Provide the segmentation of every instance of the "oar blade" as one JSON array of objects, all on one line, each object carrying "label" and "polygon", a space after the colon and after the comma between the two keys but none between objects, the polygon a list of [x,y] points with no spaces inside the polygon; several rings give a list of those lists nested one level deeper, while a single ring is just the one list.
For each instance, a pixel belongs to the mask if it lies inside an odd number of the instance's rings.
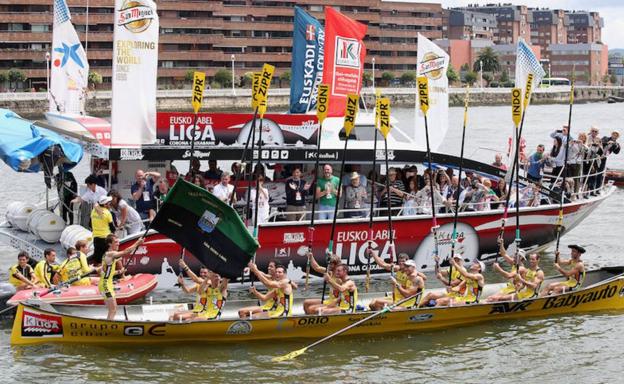
[{"label": "oar blade", "polygon": [[272,358],[272,362],[281,362],[285,361],[292,360],[303,354],[304,354],[308,347],[304,347],[306,348],[299,349],[282,356]]}]

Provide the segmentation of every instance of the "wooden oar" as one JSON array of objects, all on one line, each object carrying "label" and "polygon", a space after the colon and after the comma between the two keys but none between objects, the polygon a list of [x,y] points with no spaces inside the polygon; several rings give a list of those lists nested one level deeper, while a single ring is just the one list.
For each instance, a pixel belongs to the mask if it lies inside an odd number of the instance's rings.
[{"label": "wooden oar", "polygon": [[[570,143],[571,122],[572,118],[572,110],[574,99],[574,95],[575,77],[573,74],[572,78],[569,101],[569,109],[568,122],[564,160],[564,168],[561,189],[560,203],[558,220],[557,229],[556,246],[555,253],[555,263],[558,263],[559,259],[559,252],[560,238],[563,226],[563,206],[565,197],[566,177],[567,169],[568,151]],[[574,75],[574,69],[573,72]]]},{"label": "wooden oar", "polygon": [[378,89],[375,93],[375,109],[374,132],[373,164],[372,167],[373,173],[371,181],[370,211],[369,216],[369,232],[367,265],[365,285],[365,292],[368,293],[370,287],[371,275],[370,271],[371,261],[371,256],[373,232],[375,194],[376,174],[376,157],[380,114],[379,101],[381,97],[381,93]]},{"label": "wooden oar", "polygon": [[[390,102],[388,98],[381,98],[378,103],[379,111],[379,129],[381,132],[384,139],[385,166],[386,170],[385,187],[386,191],[388,220],[388,240],[390,244],[389,248],[390,254],[390,266],[391,264],[390,272],[392,277],[394,277],[394,262],[396,258],[396,252],[394,244],[393,228],[392,223],[392,216],[391,193],[389,177],[389,171],[388,142],[387,138],[391,129],[390,118]],[[395,300],[396,290],[392,287],[393,303]]]},{"label": "wooden oar", "polygon": [[257,116],[259,109],[259,99],[258,92],[261,74],[260,72],[253,73],[252,99],[251,104],[255,111],[250,133],[251,135],[251,153],[250,158],[251,170],[247,174],[247,179],[246,201],[244,213],[245,213],[245,226],[249,228],[250,208],[250,200],[251,184],[253,180],[253,168],[254,156],[255,136]]},{"label": "wooden oar", "polygon": [[303,354],[308,350],[312,348],[352,329],[374,318],[386,313],[419,295],[421,293],[420,292],[405,298],[370,315],[354,323],[331,334],[301,349],[293,351],[285,355],[272,358],[272,362],[281,362],[294,359]]},{"label": "wooden oar", "polygon": [[[326,84],[320,84],[318,88],[317,105],[317,116],[319,123],[319,127],[317,137],[317,141],[316,156],[313,174],[313,180],[312,185],[315,191],[318,179],[319,156],[321,143],[323,122],[327,116],[329,97],[329,86]],[[309,252],[313,253],[314,226],[316,203],[316,197],[314,196],[312,200],[311,216],[308,231],[308,244]],[[306,266],[305,289],[306,291],[309,286],[310,266],[310,258],[307,258]]]}]

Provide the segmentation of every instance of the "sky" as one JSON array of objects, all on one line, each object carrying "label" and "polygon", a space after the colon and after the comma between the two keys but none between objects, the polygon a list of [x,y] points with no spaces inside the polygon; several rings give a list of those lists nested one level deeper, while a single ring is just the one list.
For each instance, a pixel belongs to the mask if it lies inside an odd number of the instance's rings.
[{"label": "sky", "polygon": [[[469,4],[478,4],[483,5],[489,3],[511,3],[521,5],[526,5],[532,7],[547,7],[551,9],[581,10],[590,11],[598,11],[604,19],[605,25],[602,31],[603,42],[608,45],[609,49],[620,48],[624,48],[624,0],[530,0],[517,1],[515,0],[502,0],[498,1],[490,0],[486,1],[480,0],[417,0],[419,2],[440,3],[445,7],[466,6]],[[411,2],[416,2],[416,0],[392,0],[392,1]]]}]

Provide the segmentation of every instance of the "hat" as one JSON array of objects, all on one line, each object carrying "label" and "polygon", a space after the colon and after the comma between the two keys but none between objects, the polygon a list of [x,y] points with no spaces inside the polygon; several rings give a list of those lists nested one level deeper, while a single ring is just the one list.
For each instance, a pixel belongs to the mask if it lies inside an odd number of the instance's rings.
[{"label": "hat", "polygon": [[111,202],[112,201],[112,197],[108,196],[103,196],[98,200],[98,204],[101,205],[105,205]]},{"label": "hat", "polygon": [[404,265],[407,266],[416,267],[416,265],[415,261],[410,259],[410,260],[405,261]]},{"label": "hat", "polygon": [[351,180],[355,179],[359,179],[360,176],[359,175],[357,172],[352,172],[350,178]]},{"label": "hat", "polygon": [[587,251],[584,248],[578,245],[569,245],[568,248],[573,249],[577,251],[581,254],[583,254]]},{"label": "hat", "polygon": [[477,263],[480,267],[480,271],[483,272],[484,272],[486,268],[484,263],[476,259],[475,258],[474,263]]},{"label": "hat", "polygon": [[522,249],[518,249],[518,253],[520,258],[526,260],[526,251]]}]

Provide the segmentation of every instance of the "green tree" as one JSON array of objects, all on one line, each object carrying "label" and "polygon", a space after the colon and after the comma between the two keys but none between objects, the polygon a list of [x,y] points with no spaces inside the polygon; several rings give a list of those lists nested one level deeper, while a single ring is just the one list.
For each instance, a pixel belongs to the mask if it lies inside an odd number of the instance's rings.
[{"label": "green tree", "polygon": [[285,82],[286,84],[290,84],[291,78],[291,71],[289,70],[285,70],[279,77],[279,84],[281,88],[282,86],[282,82]]},{"label": "green tree", "polygon": [[8,76],[6,72],[0,72],[0,87],[8,80]]},{"label": "green tree", "polygon": [[402,85],[408,85],[416,82],[416,73],[413,71],[406,71],[401,75],[400,80]]},{"label": "green tree", "polygon": [[253,79],[253,72],[246,72],[241,78],[240,82],[240,86],[243,87],[249,87],[252,85]]},{"label": "green tree", "polygon": [[16,89],[19,83],[22,82],[26,81],[27,78],[25,74],[21,71],[13,68],[8,71],[8,75],[7,75],[9,83],[9,85],[10,89],[13,84],[14,84]]},{"label": "green tree", "polygon": [[464,82],[472,86],[477,79],[477,73],[473,71],[468,71],[470,72],[466,72],[464,76]]},{"label": "green tree", "polygon": [[372,76],[371,72],[367,71],[364,71],[362,75],[362,81],[365,87],[369,85],[369,83],[372,83]]},{"label": "green tree", "polygon": [[499,82],[502,84],[504,83],[508,83],[509,81],[509,75],[507,69],[503,70],[499,78]]},{"label": "green tree", "polygon": [[101,74],[95,71],[89,71],[88,78],[88,83],[91,85],[92,89],[95,89],[97,85],[102,83],[103,79]]},{"label": "green tree", "polygon": [[458,74],[451,65],[449,65],[447,71],[447,77],[450,84],[451,82],[451,84],[456,82],[459,81],[459,76]]},{"label": "green tree", "polygon": [[[614,72],[610,76],[610,82],[612,85],[616,85],[617,81],[617,77]],[[0,85],[2,82],[3,81],[0,81]],[[1,77],[1,73],[0,75]]]},{"label": "green tree", "polygon": [[395,74],[391,72],[383,72],[381,78],[385,83],[386,85],[390,85],[390,84],[395,78]]},{"label": "green tree", "polygon": [[213,78],[214,83],[220,85],[220,88],[224,88],[231,87],[232,85],[232,75],[231,71],[224,69],[221,69],[217,70]]},{"label": "green tree", "polygon": [[490,84],[491,80],[492,82],[493,76],[489,73],[483,73],[482,76],[483,80],[487,83],[485,84]]},{"label": "green tree", "polygon": [[498,72],[500,68],[499,58],[497,53],[490,47],[487,47],[480,51],[478,56],[473,66],[473,70],[476,72],[482,69],[485,72],[492,72],[490,73]]},{"label": "green tree", "polygon": [[184,79],[185,83],[192,83],[194,78],[194,71],[192,70],[188,70],[185,74],[185,75]]},{"label": "green tree", "polygon": [[460,72],[466,72],[470,70],[470,68],[468,63],[464,63],[460,68]]}]

